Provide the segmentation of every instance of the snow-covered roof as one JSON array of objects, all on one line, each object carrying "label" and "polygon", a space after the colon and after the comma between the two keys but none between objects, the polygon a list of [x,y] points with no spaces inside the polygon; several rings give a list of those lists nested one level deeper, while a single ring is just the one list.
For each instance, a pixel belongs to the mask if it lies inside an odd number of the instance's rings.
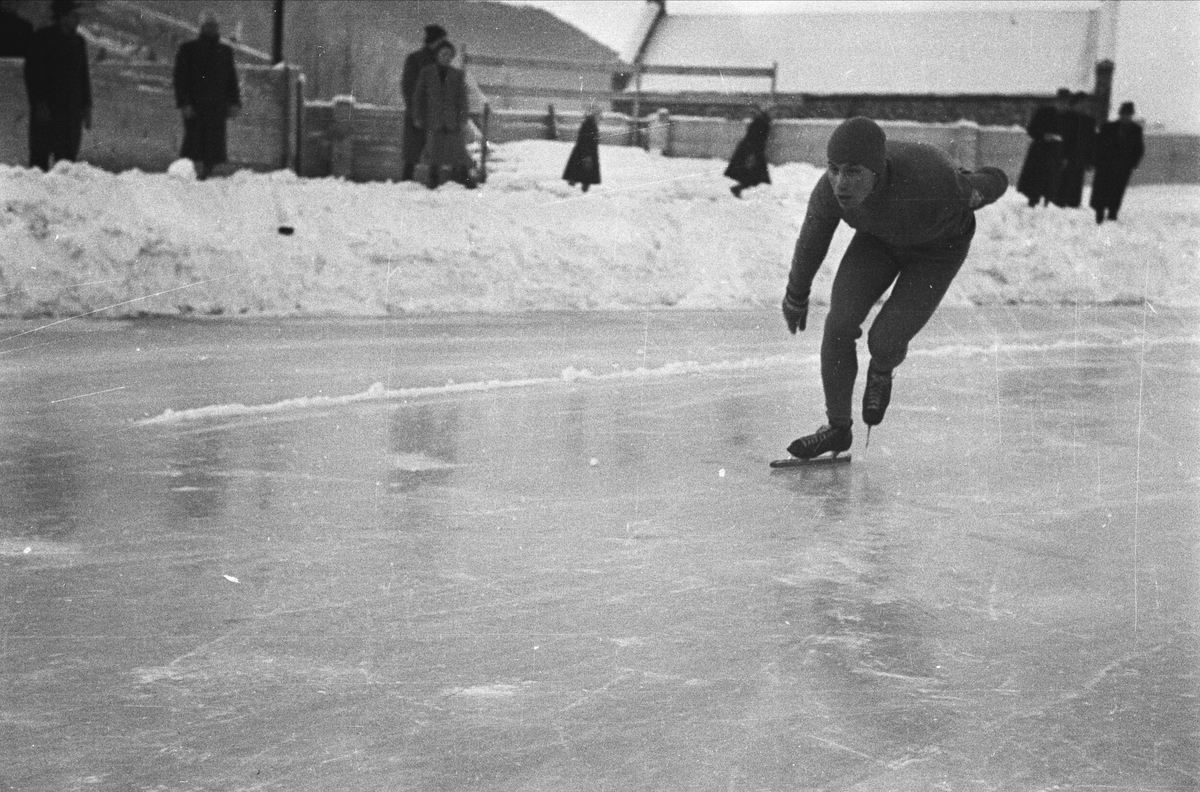
[{"label": "snow-covered roof", "polygon": [[[1078,90],[1091,89],[1103,21],[1098,7],[1012,6],[1006,4],[994,10],[944,10],[924,8],[906,13],[880,12],[693,15],[664,15],[650,33],[643,60],[647,65],[768,67],[778,63],[777,90],[784,93],[1017,94],[1047,94],[1062,86]],[[643,77],[643,91],[767,91],[770,83],[762,79],[657,75]]]}]

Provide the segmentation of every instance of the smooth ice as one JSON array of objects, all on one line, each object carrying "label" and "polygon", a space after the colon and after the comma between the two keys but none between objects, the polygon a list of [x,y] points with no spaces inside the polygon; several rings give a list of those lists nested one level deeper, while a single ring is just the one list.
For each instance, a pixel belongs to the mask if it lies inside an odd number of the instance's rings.
[{"label": "smooth ice", "polygon": [[773,473],[766,464],[822,420],[815,331],[791,338],[775,311],[532,314],[371,320],[0,321],[0,790],[47,790],[722,790],[1195,790],[1200,788],[1198,435],[1200,316],[1146,306],[941,310],[897,374],[890,413],[869,439],[858,425],[852,465]]}]

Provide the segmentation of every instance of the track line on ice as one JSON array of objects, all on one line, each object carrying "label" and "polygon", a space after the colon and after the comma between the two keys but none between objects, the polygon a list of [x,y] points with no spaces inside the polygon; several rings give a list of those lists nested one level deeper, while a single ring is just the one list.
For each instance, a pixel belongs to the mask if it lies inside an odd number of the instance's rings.
[{"label": "track line on ice", "polygon": [[358,403],[462,393],[482,392],[579,382],[602,382],[673,377],[682,375],[742,371],[772,368],[786,364],[795,365],[816,361],[814,356],[781,355],[773,357],[711,363],[699,363],[694,361],[672,362],[656,368],[641,367],[597,374],[587,369],[565,368],[558,377],[538,377],[509,380],[489,380],[421,387],[389,388],[378,382],[363,392],[339,396],[300,397],[261,405],[229,404],[215,405],[179,410],[167,409],[159,415],[135,421],[136,425],[170,424],[209,418],[220,418],[349,405]]},{"label": "track line on ice", "polygon": [[[299,397],[266,404],[250,405],[238,403],[212,405],[179,410],[168,408],[158,415],[134,421],[136,426],[180,423],[207,419],[236,417],[345,406],[359,403],[466,393],[472,393],[573,383],[660,379],[688,375],[754,371],[816,364],[819,356],[813,353],[805,355],[782,355],[707,363],[692,361],[671,362],[655,368],[640,367],[601,373],[569,367],[556,377],[536,377],[507,380],[494,379],[432,386],[391,388],[378,381],[364,392],[337,396]],[[1141,350],[1149,347],[1173,345],[1200,345],[1200,336],[1175,336],[1151,340],[1141,338],[1085,342],[1063,339],[1040,343],[995,343],[984,345],[954,344],[910,352],[910,357],[953,357],[994,356],[998,365],[998,354],[1034,354],[1088,348],[1092,349],[1135,348]]]}]

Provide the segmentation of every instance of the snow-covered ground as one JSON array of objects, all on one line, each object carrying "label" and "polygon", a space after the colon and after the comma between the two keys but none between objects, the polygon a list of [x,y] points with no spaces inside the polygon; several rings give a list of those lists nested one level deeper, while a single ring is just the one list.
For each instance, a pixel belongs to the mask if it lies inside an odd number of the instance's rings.
[{"label": "snow-covered ground", "polygon": [[[413,183],[353,183],[335,179],[300,179],[287,171],[198,182],[178,166],[168,174],[108,173],[84,164],[62,163],[49,174],[0,165],[0,314],[10,316],[135,315],[139,314],[380,315],[396,313],[648,308],[733,308],[773,305],[782,295],[794,240],[819,169],[801,163],[774,167],[770,187],[751,189],[740,202],[729,195],[723,161],[664,157],[634,148],[602,147],[603,184],[584,194],[560,181],[570,143],[526,140],[494,148],[488,184],[473,192],[451,183],[434,192]],[[1030,209],[1014,190],[982,212],[971,256],[946,300],[957,305],[1142,302],[1172,306],[1200,306],[1200,184],[1131,188],[1119,223],[1095,226],[1090,210]],[[843,225],[813,291],[815,301],[823,301],[849,232]],[[290,237],[277,232],[282,225],[295,227]]]}]

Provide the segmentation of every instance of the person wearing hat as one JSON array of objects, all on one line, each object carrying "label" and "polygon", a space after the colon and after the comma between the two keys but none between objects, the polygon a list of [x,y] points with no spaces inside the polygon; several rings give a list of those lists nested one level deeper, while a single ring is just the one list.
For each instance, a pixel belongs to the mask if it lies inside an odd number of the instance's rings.
[{"label": "person wearing hat", "polygon": [[1061,207],[1076,208],[1081,206],[1085,171],[1094,165],[1096,134],[1096,122],[1090,108],[1091,100],[1087,93],[1077,92],[1070,96],[1068,109],[1059,116],[1062,141],[1062,166],[1060,170],[1056,193],[1050,197],[1052,202]]},{"label": "person wearing hat", "polygon": [[219,21],[210,11],[201,14],[198,38],[179,45],[173,69],[173,84],[177,105],[182,117],[184,133],[180,156],[192,160],[198,179],[203,180],[213,173],[215,166],[227,161],[227,119],[237,115],[241,108],[241,96],[232,47],[220,41]]},{"label": "person wearing hat", "polygon": [[411,53],[406,57],[402,71],[401,88],[405,109],[402,148],[402,181],[413,180],[415,168],[425,147],[425,132],[417,126],[413,98],[419,77],[423,69],[436,64],[436,52],[439,44],[447,39],[447,31],[438,24],[431,24],[424,27],[424,44],[422,48]]},{"label": "person wearing hat", "polygon": [[52,160],[76,160],[82,140],[82,129],[91,129],[92,97],[86,42],[77,30],[81,20],[79,4],[70,0],[55,0],[50,4],[53,23],[37,31],[30,41],[24,64],[24,78],[30,110],[29,119],[29,142],[30,166],[48,170]]},{"label": "person wearing hat", "polygon": [[1041,202],[1048,204],[1056,194],[1064,161],[1061,128],[1069,108],[1071,93],[1068,88],[1059,88],[1053,103],[1040,105],[1034,111],[1026,128],[1030,140],[1015,189],[1027,197],[1029,207],[1034,208]]},{"label": "person wearing hat", "polygon": [[1120,106],[1117,120],[1105,122],[1099,132],[1096,150],[1095,172],[1089,204],[1095,211],[1097,224],[1102,224],[1105,220],[1116,221],[1132,171],[1139,165],[1144,152],[1142,127],[1134,120],[1135,108],[1133,103],[1127,101]]},{"label": "person wearing hat", "polygon": [[852,443],[852,396],[858,370],[856,342],[870,310],[890,287],[891,291],[868,332],[869,365],[863,392],[862,419],[869,428],[881,422],[890,399],[893,371],[906,357],[908,345],[933,314],[967,256],[975,229],[975,211],[998,200],[1008,188],[1007,175],[996,167],[984,167],[975,172],[960,169],[949,156],[933,145],[887,141],[881,126],[862,116],[843,121],[833,132],[827,144],[828,170],[813,189],[795,248],[782,309],[790,333],[806,329],[811,284],[826,255],[835,230],[842,221],[855,230],[834,278],[821,346],[821,370],[827,422],[814,433],[795,440],[787,449],[793,456],[804,459],[847,451]]}]

